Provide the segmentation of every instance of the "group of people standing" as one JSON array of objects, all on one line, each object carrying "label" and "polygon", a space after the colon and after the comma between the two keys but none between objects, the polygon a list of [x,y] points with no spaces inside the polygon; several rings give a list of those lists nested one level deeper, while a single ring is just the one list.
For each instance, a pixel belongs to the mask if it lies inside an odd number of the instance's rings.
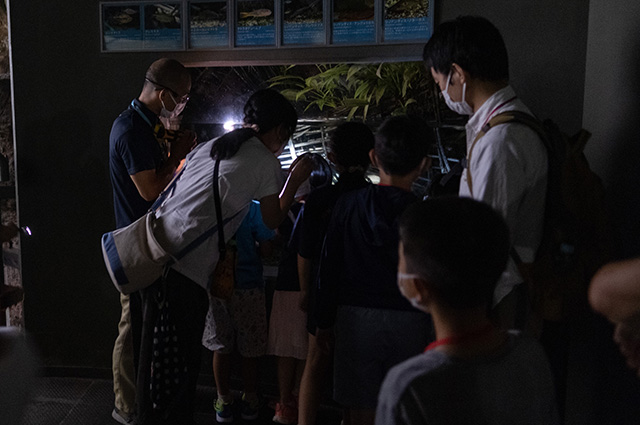
[{"label": "group of people standing", "polygon": [[[509,252],[516,251],[523,262],[531,262],[541,238],[547,168],[545,147],[537,134],[526,126],[507,123],[477,137],[494,114],[514,110],[530,113],[509,85],[508,56],[499,31],[483,17],[462,17],[440,25],[424,48],[424,61],[452,111],[471,116],[467,124],[467,167],[460,183],[460,197],[420,201],[411,191],[412,184],[428,167],[433,133],[421,119],[408,116],[389,117],[374,134],[364,124],[345,123],[332,133],[327,156],[340,178],[316,184],[292,220],[287,251],[275,295],[269,333],[269,353],[278,356],[280,398],[275,407],[274,422],[312,424],[332,370],[334,399],[345,408],[344,424],[443,423],[559,423],[550,368],[536,340],[507,332],[527,308],[523,281]],[[299,188],[320,167],[306,154],[294,162],[283,184],[278,156],[296,128],[297,115],[291,104],[274,90],[261,90],[251,95],[244,108],[244,127],[196,146],[194,133],[185,130],[168,135],[160,120],[179,114],[188,100],[191,83],[188,71],[176,60],[159,59],[148,69],[141,95],[115,120],[110,137],[110,159],[117,227],[126,226],[143,215],[178,170],[179,176],[172,186],[173,206],[157,213],[182,217],[182,221],[165,220],[157,240],[169,252],[180,251],[198,213],[216,216],[212,197],[207,210],[188,211],[189,200],[218,186],[227,239],[243,227],[239,218],[260,216],[266,228],[274,229],[287,219]],[[228,411],[233,402],[223,376],[228,373],[229,326],[221,313],[229,304],[212,298],[210,277],[217,259],[218,241],[213,236],[173,265],[164,280],[122,299],[122,314],[113,359],[115,399],[114,418],[122,423],[155,424],[193,424],[193,404],[202,343],[213,351],[218,396],[215,406],[219,422],[234,420]],[[187,378],[168,402],[156,404],[153,392],[154,374],[165,370],[151,361],[154,348],[153,334],[159,295],[170,300]],[[251,384],[245,389],[246,419],[254,419],[256,388]],[[371,163],[379,172],[380,184],[367,183],[365,172]],[[243,357],[254,358],[256,353],[251,346],[242,348]],[[296,369],[304,369],[296,395]],[[211,172],[219,159],[219,177],[216,182]],[[269,239],[267,230],[260,237],[254,231],[255,241]],[[250,305],[264,304],[263,299],[255,298]]]}]

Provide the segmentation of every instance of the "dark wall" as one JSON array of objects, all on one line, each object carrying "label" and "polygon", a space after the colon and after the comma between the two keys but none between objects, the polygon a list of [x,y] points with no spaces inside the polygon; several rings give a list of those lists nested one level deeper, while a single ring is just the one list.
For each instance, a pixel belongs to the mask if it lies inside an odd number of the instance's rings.
[{"label": "dark wall", "polygon": [[610,197],[609,202],[619,257],[626,258],[640,255],[640,221],[637,216],[640,211],[640,190],[637,185],[640,180],[640,134],[638,130],[638,118],[640,114],[640,21],[640,3],[632,0],[592,0],[589,27],[589,44],[587,60],[585,90],[584,127],[592,131],[593,136],[587,147],[587,154],[596,171],[602,176]]},{"label": "dark wall", "polygon": [[[139,92],[147,65],[162,54],[101,54],[100,46],[98,1],[70,2],[66,0],[12,0],[10,5],[18,195],[20,222],[32,227],[34,235],[22,243],[22,259],[26,328],[37,338],[49,365],[109,367],[111,351],[120,310],[117,293],[110,282],[103,264],[99,241],[102,233],[114,227],[107,159],[109,130],[113,120]],[[505,0],[486,2],[467,0],[436,1],[437,15],[443,19],[471,13],[489,16],[504,33],[511,56],[513,82],[523,99],[543,117],[554,116],[567,128],[579,127],[581,122],[588,6],[586,1],[565,1],[561,7],[554,1]],[[202,59],[183,53],[180,57],[186,62]]]},{"label": "dark wall", "polygon": [[19,219],[21,224],[30,226],[34,236],[22,240],[22,270],[25,293],[25,325],[41,345],[47,364],[108,367],[120,310],[118,296],[105,271],[99,242],[102,233],[114,228],[110,185],[108,173],[108,138],[111,122],[139,91],[146,66],[158,55],[147,54],[102,55],[100,49],[98,2],[12,1],[10,7]]},{"label": "dark wall", "polygon": [[[585,151],[595,171],[602,177],[607,190],[613,233],[619,258],[636,257],[640,255],[640,191],[637,186],[640,179],[640,135],[638,131],[638,119],[640,112],[640,4],[635,0],[591,0],[585,85],[583,126],[594,134]],[[627,368],[612,339],[613,327],[602,318],[601,324],[583,335],[576,350],[580,355],[579,370],[569,371],[575,378],[574,400],[580,400],[580,408],[571,413],[575,423],[614,424],[636,424],[640,415],[640,381],[637,375]]]}]

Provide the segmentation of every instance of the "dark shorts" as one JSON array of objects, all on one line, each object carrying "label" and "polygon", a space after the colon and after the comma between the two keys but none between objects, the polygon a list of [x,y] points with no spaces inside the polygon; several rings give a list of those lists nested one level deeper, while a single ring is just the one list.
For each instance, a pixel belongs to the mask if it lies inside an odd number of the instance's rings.
[{"label": "dark shorts", "polygon": [[422,352],[428,343],[434,339],[430,316],[420,311],[406,311],[347,306],[339,306],[335,327],[334,382],[334,399],[345,407],[363,409],[375,409],[377,402],[378,391],[387,372],[391,367]]}]

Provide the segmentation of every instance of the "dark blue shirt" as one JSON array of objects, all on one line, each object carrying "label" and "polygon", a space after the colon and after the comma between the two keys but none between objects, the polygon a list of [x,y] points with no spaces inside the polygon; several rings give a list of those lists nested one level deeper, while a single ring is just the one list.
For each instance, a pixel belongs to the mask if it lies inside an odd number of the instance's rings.
[{"label": "dark blue shirt", "polygon": [[320,266],[316,312],[318,327],[327,328],[333,325],[338,304],[373,308],[414,311],[413,307],[402,295],[397,286],[398,240],[398,219],[409,204],[417,201],[416,195],[396,187],[370,185],[362,189],[346,193],[339,198],[335,206],[327,231]]},{"label": "dark blue shirt", "polygon": [[158,117],[142,103],[136,99],[129,108],[120,114],[113,124],[110,135],[109,155],[110,175],[113,189],[114,205],[117,228],[124,227],[136,220],[147,212],[153,202],[143,200],[130,176],[142,171],[158,169],[163,160],[163,153],[161,147],[154,134],[153,128],[158,121]]},{"label": "dark blue shirt", "polygon": [[323,187],[313,191],[309,194],[300,214],[299,220],[301,229],[300,230],[298,253],[304,258],[318,261],[320,258],[322,246],[326,232],[332,213],[334,207],[339,197],[344,193],[364,187],[367,183],[363,176],[359,174],[353,174],[345,173],[339,176],[338,182],[334,185]]},{"label": "dark blue shirt", "polygon": [[278,228],[279,234],[288,241],[278,268],[278,273],[276,281],[275,290],[282,291],[300,291],[297,262],[298,258],[298,248],[300,236],[301,212],[304,205],[300,203],[296,203],[290,207],[290,212],[295,218],[295,222],[288,216]]}]

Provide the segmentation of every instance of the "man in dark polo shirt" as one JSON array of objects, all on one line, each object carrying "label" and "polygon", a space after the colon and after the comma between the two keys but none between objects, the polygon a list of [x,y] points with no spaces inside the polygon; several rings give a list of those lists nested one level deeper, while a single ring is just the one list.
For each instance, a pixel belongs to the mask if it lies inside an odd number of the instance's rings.
[{"label": "man in dark polo shirt", "polygon": [[[128,225],[146,213],[156,198],[171,180],[183,159],[195,144],[195,134],[189,131],[170,133],[162,125],[160,117],[170,119],[178,116],[186,105],[191,87],[191,78],[189,72],[179,61],[163,58],[152,63],[146,73],[142,92],[114,122],[110,135],[109,154],[110,174],[113,190],[116,226],[120,228]],[[130,296],[121,296],[122,313],[118,327],[119,333],[114,346],[112,367],[114,380],[115,406],[112,415],[114,419],[123,424],[135,424],[135,397],[136,393],[134,359],[137,367],[137,354],[134,349],[134,338],[140,338],[132,328],[141,328],[142,313],[139,296],[136,292]]]}]

